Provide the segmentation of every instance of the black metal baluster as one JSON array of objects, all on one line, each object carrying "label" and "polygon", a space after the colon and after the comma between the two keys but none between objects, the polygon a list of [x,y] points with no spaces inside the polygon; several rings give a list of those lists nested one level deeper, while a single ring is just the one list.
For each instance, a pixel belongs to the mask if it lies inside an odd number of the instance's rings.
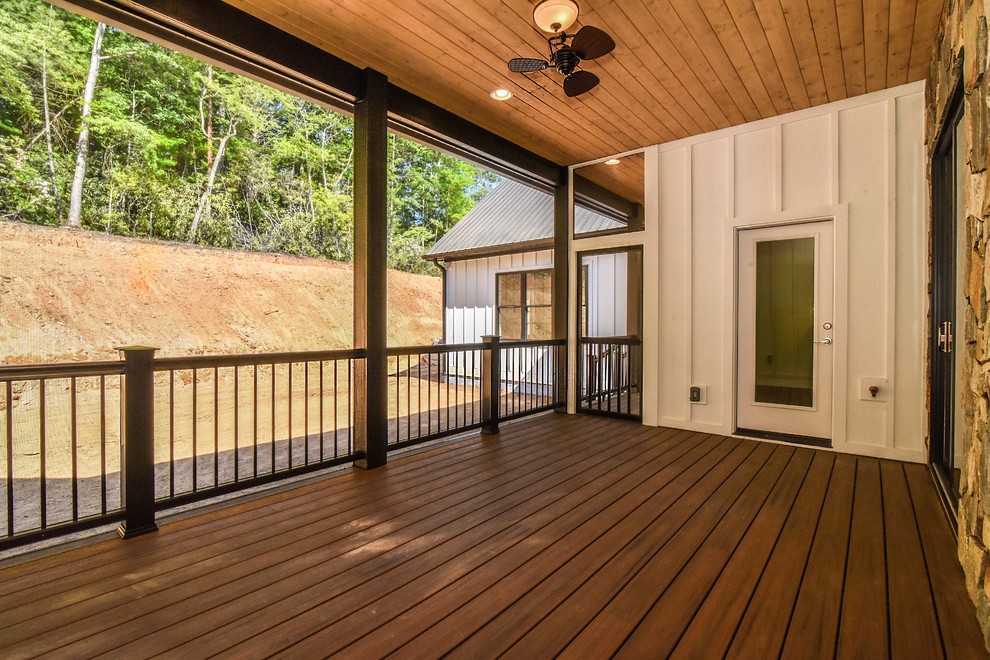
[{"label": "black metal baluster", "polygon": [[319,361],[319,378],[320,382],[319,393],[319,404],[320,454],[320,462],[322,463],[325,459],[325,450],[324,445],[325,441],[324,408],[324,390],[325,386],[324,375],[324,366],[325,360]]},{"label": "black metal baluster", "polygon": [[14,492],[13,469],[13,407],[12,382],[7,380],[5,389],[6,393],[6,487],[7,521],[7,537],[14,536]]},{"label": "black metal baluster", "polygon": [[258,385],[258,373],[259,365],[255,364],[253,367],[253,457],[253,477],[257,479],[258,473],[258,449],[259,427]]},{"label": "black metal baluster", "polygon": [[194,368],[192,371],[193,376],[192,407],[192,434],[193,450],[192,473],[192,491],[196,493],[198,482],[198,435],[197,431],[198,423],[198,370]]},{"label": "black metal baluster", "polygon": [[175,442],[175,411],[174,370],[169,370],[169,497],[172,498],[175,494],[175,458],[174,454]]},{"label": "black metal baluster", "polygon": [[272,362],[271,367],[271,425],[272,431],[271,438],[270,473],[274,475],[275,471],[276,437],[276,404],[277,400],[276,391],[276,364]]},{"label": "black metal baluster", "polygon": [[106,471],[106,402],[105,375],[100,375],[100,448],[101,470],[101,515],[107,514],[107,494]]},{"label": "black metal baluster", "polygon": [[40,391],[39,406],[39,427],[40,433],[39,438],[40,450],[39,454],[40,466],[40,509],[41,529],[47,528],[47,482],[46,459],[46,419],[47,415],[46,404],[46,381],[43,377],[39,382]]},{"label": "black metal baluster", "polygon": [[234,426],[234,453],[233,457],[234,467],[234,483],[240,482],[239,475],[239,413],[240,409],[239,404],[239,366],[234,365],[234,381],[233,400]]},{"label": "black metal baluster", "polygon": [[309,360],[304,363],[304,453],[304,465],[310,465],[309,453],[309,447],[310,443],[309,438],[309,405],[308,401],[309,383]]},{"label": "black metal baluster", "polygon": [[73,522],[78,521],[78,441],[77,418],[77,380],[75,376],[70,379],[70,419],[72,454],[71,458],[72,476],[71,490],[72,504],[72,518]]},{"label": "black metal baluster", "polygon": [[288,451],[288,469],[293,469],[293,439],[292,416],[292,410],[293,392],[292,383],[293,363],[289,362],[287,367],[288,373],[287,383],[288,389],[287,403],[288,403],[287,421]]},{"label": "black metal baluster", "polygon": [[214,480],[213,484],[214,488],[219,487],[219,376],[218,367],[214,366],[214,384],[213,388],[214,400],[214,408],[213,412],[214,424],[214,451],[213,464]]}]

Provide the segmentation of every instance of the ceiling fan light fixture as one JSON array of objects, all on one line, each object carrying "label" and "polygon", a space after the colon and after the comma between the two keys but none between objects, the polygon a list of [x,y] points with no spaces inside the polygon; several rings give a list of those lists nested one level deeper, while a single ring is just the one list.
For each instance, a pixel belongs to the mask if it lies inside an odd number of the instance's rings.
[{"label": "ceiling fan light fixture", "polygon": [[578,5],[572,0],[543,0],[534,9],[533,17],[536,24],[542,31],[554,34],[565,31],[576,21],[579,12]]},{"label": "ceiling fan light fixture", "polygon": [[513,95],[509,90],[505,89],[496,89],[490,93],[490,96],[493,100],[502,102],[511,99]]}]

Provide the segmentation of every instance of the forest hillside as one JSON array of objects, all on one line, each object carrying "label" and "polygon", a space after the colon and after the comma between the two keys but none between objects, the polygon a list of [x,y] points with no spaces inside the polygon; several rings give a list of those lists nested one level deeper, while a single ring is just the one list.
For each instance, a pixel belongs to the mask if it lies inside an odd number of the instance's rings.
[{"label": "forest hillside", "polygon": [[[161,348],[159,355],[180,356],[202,354],[340,349],[352,347],[352,266],[323,259],[242,252],[105,235],[98,233],[0,221],[0,364],[116,359],[115,345],[142,344]],[[389,271],[389,340],[391,345],[420,345],[442,335],[441,283],[438,278],[396,271]]]},{"label": "forest hillside", "polygon": [[[353,255],[353,120],[345,115],[38,0],[3,0],[0,4],[0,219],[240,250],[294,254],[350,262]],[[421,256],[498,181],[494,174],[391,133],[388,144],[388,220],[386,240],[390,267],[408,271],[438,274]]]}]

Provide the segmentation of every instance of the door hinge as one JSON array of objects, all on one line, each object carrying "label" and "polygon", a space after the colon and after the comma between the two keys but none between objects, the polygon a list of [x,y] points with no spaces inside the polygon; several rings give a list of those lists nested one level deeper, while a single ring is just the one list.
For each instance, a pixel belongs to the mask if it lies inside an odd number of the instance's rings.
[{"label": "door hinge", "polygon": [[945,353],[951,353],[953,349],[953,344],[952,323],[947,321],[939,325],[938,330],[938,348]]}]

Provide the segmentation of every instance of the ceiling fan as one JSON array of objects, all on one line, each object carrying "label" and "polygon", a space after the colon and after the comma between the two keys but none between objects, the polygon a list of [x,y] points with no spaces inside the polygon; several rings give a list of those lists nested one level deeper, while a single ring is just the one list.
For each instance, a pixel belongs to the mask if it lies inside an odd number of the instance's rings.
[{"label": "ceiling fan", "polygon": [[577,4],[571,0],[544,0],[534,9],[534,20],[541,29],[554,35],[547,39],[549,47],[549,59],[527,58],[513,58],[508,63],[509,71],[520,73],[531,73],[553,68],[565,76],[563,86],[566,96],[573,97],[586,93],[598,85],[601,79],[593,73],[579,69],[581,62],[598,58],[610,53],[615,47],[615,41],[601,29],[591,26],[584,26],[576,34],[567,34],[566,30],[576,20],[578,12]]}]

